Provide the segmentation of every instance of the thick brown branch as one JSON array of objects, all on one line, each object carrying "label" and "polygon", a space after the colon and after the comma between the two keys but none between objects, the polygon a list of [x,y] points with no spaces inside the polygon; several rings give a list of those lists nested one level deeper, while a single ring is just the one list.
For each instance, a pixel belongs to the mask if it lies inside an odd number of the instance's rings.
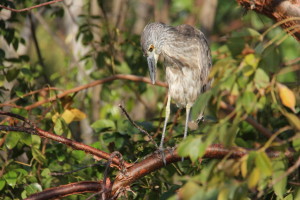
[{"label": "thick brown branch", "polygon": [[[111,188],[110,195],[113,196],[121,189],[129,186],[137,180],[161,168],[165,167],[163,162],[159,153],[153,153],[140,162],[133,165],[127,169],[126,173],[120,172],[116,177]],[[221,159],[230,154],[230,158],[239,158],[247,154],[250,151],[242,148],[237,148],[227,149],[222,146],[223,145],[215,144],[207,148],[205,154],[202,158],[208,158]],[[165,153],[166,164],[169,164],[180,161],[181,159],[176,150],[172,151],[166,150]],[[57,189],[60,191],[64,191],[58,187],[57,188],[53,188],[44,191],[33,195],[27,199],[34,200],[51,199],[59,196],[47,196],[47,198],[41,198],[44,197],[44,192],[48,195],[50,192],[48,191],[54,191]],[[86,187],[86,191],[80,190],[79,189],[78,193],[91,192],[96,193],[102,190],[100,182],[92,182],[86,182],[93,188],[91,189]],[[278,157],[282,153],[278,152],[268,152],[268,157]],[[71,184],[63,186],[65,191],[70,191],[70,187],[74,186]],[[74,189],[71,193],[64,192],[64,196],[74,194]],[[293,154],[286,154],[287,158],[291,158]],[[78,185],[84,185],[85,182],[79,182]],[[98,187],[98,190],[94,190],[94,189]],[[110,186],[106,186],[107,189]],[[58,192],[53,193],[57,194]]]},{"label": "thick brown branch", "polygon": [[31,7],[20,9],[16,9],[7,7],[0,4],[0,8],[5,8],[3,9],[9,10],[13,12],[21,12],[28,11],[35,8],[41,7],[52,4],[63,1],[64,0],[55,0],[51,1],[39,4]]},{"label": "thick brown branch", "polygon": [[43,200],[59,198],[66,196],[83,193],[93,193],[101,191],[102,187],[102,182],[90,181],[83,181],[81,182],[73,183],[52,188],[44,190],[44,191],[34,194],[27,198],[25,199],[28,200]]},{"label": "thick brown branch", "polygon": [[[288,33],[292,35],[300,42],[300,29],[299,24],[300,18],[300,2],[298,1],[286,0],[237,0],[238,3],[246,9],[248,10],[252,10],[258,13],[260,13],[269,17],[273,19],[277,22],[281,22],[281,21],[285,20],[285,22],[281,24],[281,27],[287,31]],[[287,20],[287,19],[291,19],[291,20]]]}]

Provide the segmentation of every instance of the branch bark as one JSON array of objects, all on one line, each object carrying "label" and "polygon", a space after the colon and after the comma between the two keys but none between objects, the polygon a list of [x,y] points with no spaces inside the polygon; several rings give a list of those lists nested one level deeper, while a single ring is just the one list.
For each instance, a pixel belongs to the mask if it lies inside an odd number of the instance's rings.
[{"label": "branch bark", "polygon": [[300,1],[298,0],[237,0],[238,3],[243,7],[248,10],[252,10],[258,13],[265,15],[274,20],[281,23],[281,27],[289,34],[293,35],[300,43]]},{"label": "branch bark", "polygon": [[[133,165],[127,169],[126,173],[119,172],[111,185],[103,186],[102,181],[98,182],[94,181],[88,181],[69,184],[58,187],[48,189],[30,196],[27,200],[36,200],[51,199],[74,194],[91,192],[98,193],[106,189],[111,188],[107,191],[106,198],[108,194],[111,197],[117,198],[118,192],[145,176],[161,168],[165,167],[161,157],[160,153],[153,153],[140,162]],[[239,158],[247,154],[250,151],[242,148],[236,148],[228,149],[219,144],[214,144],[207,148],[205,154],[203,158],[221,159],[230,154],[230,158]],[[166,149],[165,153],[166,165],[176,162],[181,161],[181,156],[179,156],[176,150],[172,151]],[[282,153],[274,151],[267,153],[269,157],[278,157]],[[291,159],[292,154],[285,153],[287,157]],[[86,187],[85,184],[89,185],[91,188]],[[53,196],[50,194],[53,193]],[[73,187],[75,188],[73,191]]]}]

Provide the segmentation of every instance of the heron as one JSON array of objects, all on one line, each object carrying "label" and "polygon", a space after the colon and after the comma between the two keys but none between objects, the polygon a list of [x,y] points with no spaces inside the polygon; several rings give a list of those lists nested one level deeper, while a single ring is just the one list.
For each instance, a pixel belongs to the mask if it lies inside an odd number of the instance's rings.
[{"label": "heron", "polygon": [[[157,22],[146,25],[141,36],[141,44],[143,53],[147,60],[151,82],[155,85],[156,79],[156,69],[159,56],[164,57],[164,64],[166,75],[166,80],[169,86],[165,114],[165,118],[162,135],[159,147],[159,150],[163,151],[163,144],[164,142],[166,129],[170,114],[170,107],[171,99],[174,100],[178,107],[186,107],[186,116],[183,140],[186,138],[188,130],[188,124],[190,117],[190,111],[194,103],[199,95],[209,89],[211,85],[211,80],[209,79],[209,75],[212,64],[211,54],[209,46],[204,34],[198,29],[186,24],[183,24],[175,27]],[[203,111],[199,115],[199,120],[202,116]]]}]

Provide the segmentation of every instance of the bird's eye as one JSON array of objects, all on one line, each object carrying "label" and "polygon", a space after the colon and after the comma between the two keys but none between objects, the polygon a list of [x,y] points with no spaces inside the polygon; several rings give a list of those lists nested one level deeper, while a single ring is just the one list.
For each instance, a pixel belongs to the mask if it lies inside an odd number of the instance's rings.
[{"label": "bird's eye", "polygon": [[151,52],[153,51],[154,47],[153,45],[150,45],[148,51]]}]

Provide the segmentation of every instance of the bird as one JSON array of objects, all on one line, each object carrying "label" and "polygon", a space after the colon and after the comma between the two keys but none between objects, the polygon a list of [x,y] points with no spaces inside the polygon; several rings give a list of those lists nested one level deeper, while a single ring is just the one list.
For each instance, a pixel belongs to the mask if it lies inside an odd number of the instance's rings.
[{"label": "bird", "polygon": [[[157,63],[160,56],[164,57],[164,64],[166,76],[166,81],[169,87],[168,91],[164,125],[160,143],[159,150],[163,151],[163,146],[167,125],[170,115],[170,108],[171,100],[172,98],[178,107],[185,107],[186,111],[186,116],[183,140],[187,137],[188,125],[190,118],[190,112],[194,103],[200,94],[210,89],[212,80],[209,79],[209,75],[212,65],[211,51],[207,40],[204,34],[198,29],[186,24],[179,25],[174,27],[160,22],[154,22],[146,25],[141,35],[141,45],[144,56],[147,57],[147,61],[150,77],[152,84],[155,84],[156,80],[156,75]],[[198,119],[202,118],[203,110],[200,114]]]}]

